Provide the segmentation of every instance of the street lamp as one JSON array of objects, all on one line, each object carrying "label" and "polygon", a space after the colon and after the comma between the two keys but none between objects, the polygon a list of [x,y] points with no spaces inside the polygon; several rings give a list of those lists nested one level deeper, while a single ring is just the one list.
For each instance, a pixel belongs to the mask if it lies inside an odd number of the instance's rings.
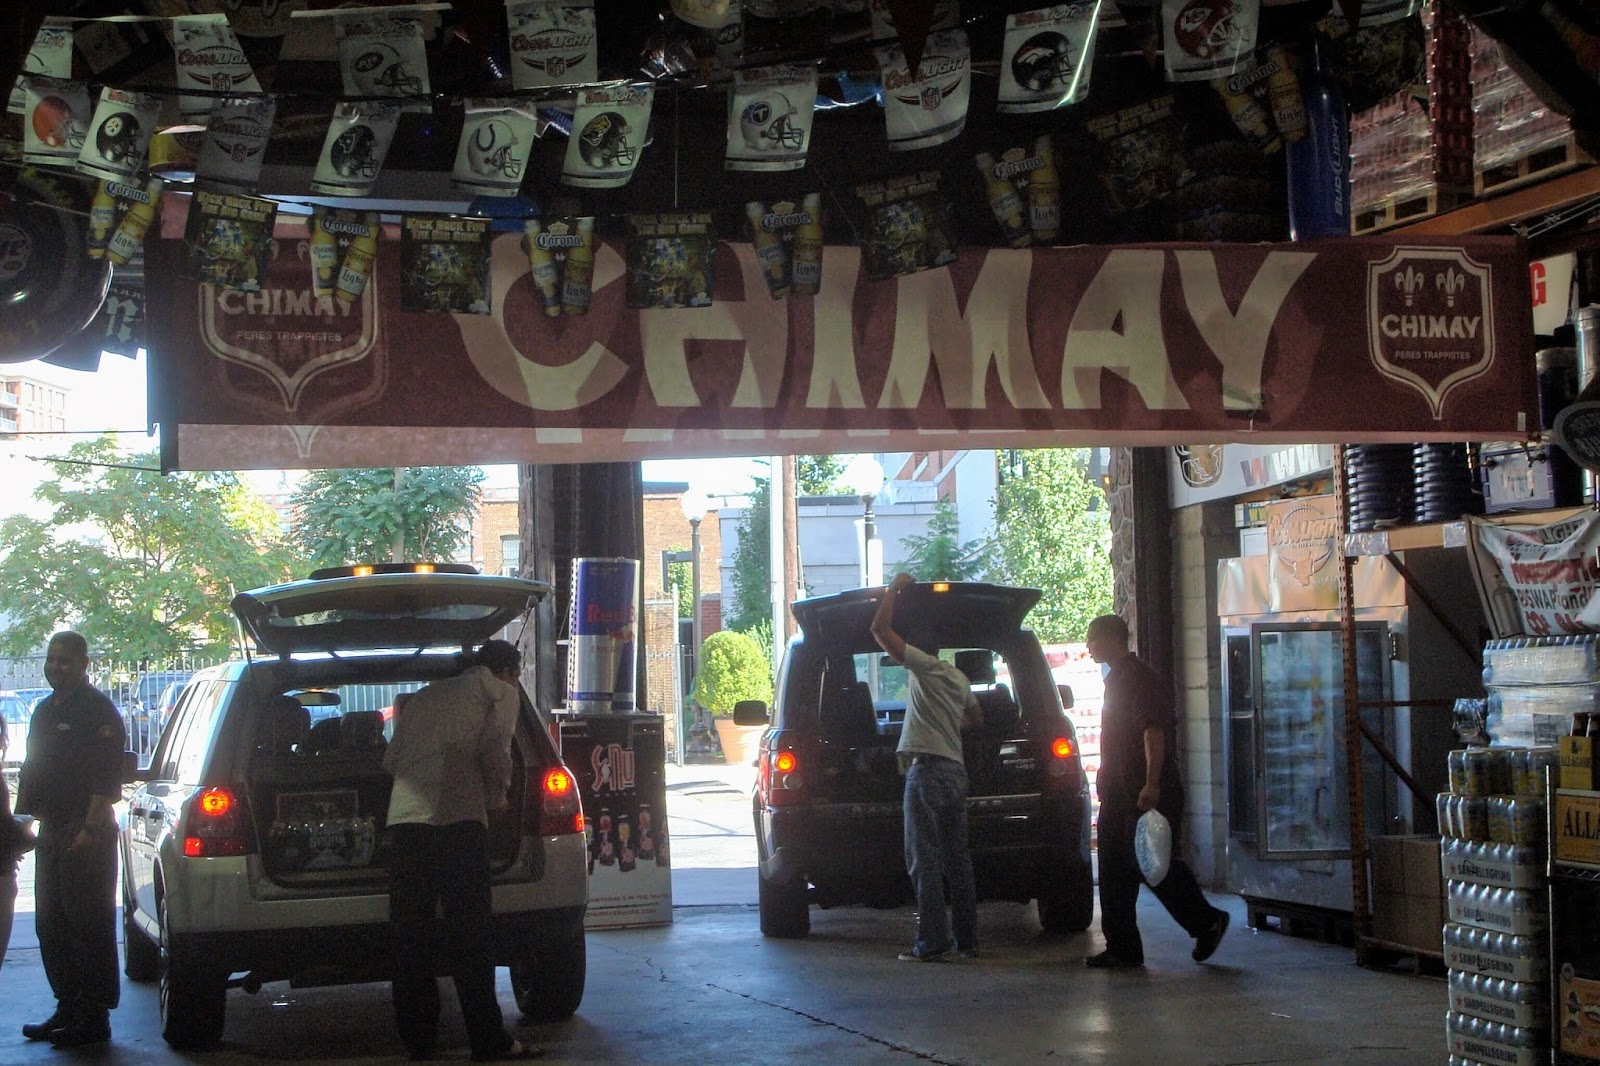
[{"label": "street lamp", "polygon": [[[697,672],[702,641],[701,592],[701,556],[700,525],[708,508],[708,500],[705,494],[690,488],[679,497],[680,510],[691,528],[691,647],[690,661],[692,665],[691,677]],[[677,747],[681,766],[688,734],[684,719],[686,715],[679,713]]]},{"label": "street lamp", "polygon": [[878,460],[869,454],[860,454],[851,459],[843,471],[842,480],[862,500],[864,511],[861,562],[861,587],[869,587],[881,584],[881,553],[874,553],[877,548],[874,503],[884,484],[884,471]]}]

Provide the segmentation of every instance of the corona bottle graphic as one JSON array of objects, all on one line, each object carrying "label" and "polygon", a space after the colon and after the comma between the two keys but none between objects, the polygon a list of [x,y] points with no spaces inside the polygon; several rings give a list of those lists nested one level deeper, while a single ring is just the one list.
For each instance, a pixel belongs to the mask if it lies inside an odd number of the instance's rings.
[{"label": "corona bottle graphic", "polygon": [[1296,143],[1305,136],[1307,128],[1307,114],[1305,101],[1301,91],[1295,67],[1287,49],[1280,44],[1273,44],[1266,51],[1267,62],[1275,67],[1267,80],[1268,99],[1275,125],[1285,143]]},{"label": "corona bottle graphic", "polygon": [[763,272],[770,295],[775,299],[787,297],[791,291],[788,256],[781,236],[773,229],[763,225],[767,213],[762,203],[753,201],[746,204],[747,219],[756,256]]},{"label": "corona bottle graphic", "polygon": [[1034,148],[1036,157],[1042,163],[1028,175],[1028,198],[1030,222],[1034,238],[1041,242],[1054,242],[1060,234],[1060,176],[1054,160],[1053,147],[1049,133],[1036,137]]},{"label": "corona bottle graphic", "polygon": [[142,191],[144,199],[133,199],[106,248],[105,259],[115,265],[124,265],[140,252],[146,232],[156,213],[163,181],[159,178],[151,178]]},{"label": "corona bottle graphic", "polygon": [[549,316],[558,316],[562,313],[561,288],[561,272],[553,252],[541,240],[546,233],[539,219],[528,219],[525,223],[525,241],[530,264],[532,280],[538,292],[543,312]]},{"label": "corona bottle graphic", "polygon": [[567,256],[561,300],[563,313],[574,315],[587,313],[591,302],[594,259],[594,218],[585,217],[576,220],[576,233],[582,240],[570,249]]},{"label": "corona bottle graphic", "polygon": [[989,204],[1007,242],[1013,247],[1023,247],[1031,243],[1032,236],[1025,217],[1023,201],[1014,183],[1007,177],[996,176],[996,160],[990,153],[981,152],[976,155],[975,160],[985,182]]},{"label": "corona bottle graphic", "polygon": [[810,191],[800,203],[800,211],[807,217],[794,232],[794,267],[791,273],[790,291],[797,296],[815,296],[822,287],[822,193]]},{"label": "corona bottle graphic", "polygon": [[87,250],[90,257],[99,258],[103,256],[116,224],[116,199],[110,190],[110,183],[104,179],[97,183],[97,188],[90,207],[88,229],[88,243]]},{"label": "corona bottle graphic", "polygon": [[340,262],[337,236],[328,230],[326,223],[330,216],[329,209],[317,208],[313,214],[309,243],[309,256],[313,270],[313,290],[316,297],[329,296],[333,294],[338,277]]},{"label": "corona bottle graphic", "polygon": [[373,212],[366,220],[365,232],[353,237],[346,250],[335,287],[336,294],[352,302],[359,299],[366,286],[377,253],[378,231],[378,219]]}]

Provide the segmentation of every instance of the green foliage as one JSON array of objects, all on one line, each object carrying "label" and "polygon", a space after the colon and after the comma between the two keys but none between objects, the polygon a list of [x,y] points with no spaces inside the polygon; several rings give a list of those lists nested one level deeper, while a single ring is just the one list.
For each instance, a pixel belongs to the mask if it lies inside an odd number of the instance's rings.
[{"label": "green foliage", "polygon": [[911,553],[905,560],[891,568],[891,572],[902,571],[910,573],[920,581],[937,580],[961,581],[981,579],[989,566],[990,543],[982,538],[962,543],[958,542],[959,518],[953,502],[941,499],[926,526],[926,533],[901,537],[900,545]]},{"label": "green foliage", "polygon": [[1112,583],[1108,513],[1102,488],[1087,477],[1088,451],[1083,449],[1023,451],[1018,465],[1003,478],[997,493],[995,550],[991,574],[995,581],[1042,588],[1044,595],[1027,619],[1043,642],[1083,641],[1090,620],[1111,610]]},{"label": "green foliage", "polygon": [[748,630],[772,614],[770,584],[770,481],[759,478],[750,497],[750,505],[740,519],[736,544],[733,554],[731,577],[733,595],[731,606],[727,613],[729,628],[737,630]]},{"label": "green foliage", "polygon": [[[688,561],[668,563],[668,577],[670,584],[667,593],[676,597],[676,618],[692,618],[694,613],[694,597],[692,563]],[[667,550],[674,551],[684,550],[673,546]]]},{"label": "green foliage", "polygon": [[392,560],[395,553],[397,531],[401,533],[400,561],[439,561],[451,559],[470,538],[468,522],[480,498],[483,471],[474,467],[424,467],[401,469],[357,469],[312,471],[302,480],[290,498],[294,513],[292,536],[314,566],[333,566]]},{"label": "green foliage", "polygon": [[842,458],[830,455],[798,456],[796,466],[796,478],[799,488],[799,495],[830,495],[838,492],[837,482],[844,470],[845,462]]},{"label": "green foliage", "polygon": [[731,717],[735,704],[741,700],[754,699],[770,703],[773,696],[773,684],[769,662],[755,639],[748,634],[725,629],[707,637],[702,646],[702,661],[690,695],[694,702],[712,712],[714,717]]},{"label": "green foliage", "polygon": [[14,514],[0,523],[0,587],[7,589],[5,610],[12,624],[0,637],[0,652],[13,655],[31,654],[57,629],[67,624],[84,632],[95,659],[158,659],[188,652],[223,654],[231,642],[234,624],[228,606],[232,592],[286,580],[298,567],[279,537],[275,515],[230,473],[159,474],[157,453],[124,455],[109,437],[74,445],[62,459],[48,463],[54,476],[33,494],[50,509],[44,520]]},{"label": "green foliage", "polygon": [[754,639],[767,661],[769,675],[775,675],[775,666],[776,662],[772,619],[768,617],[762,619],[753,626],[742,632]]}]

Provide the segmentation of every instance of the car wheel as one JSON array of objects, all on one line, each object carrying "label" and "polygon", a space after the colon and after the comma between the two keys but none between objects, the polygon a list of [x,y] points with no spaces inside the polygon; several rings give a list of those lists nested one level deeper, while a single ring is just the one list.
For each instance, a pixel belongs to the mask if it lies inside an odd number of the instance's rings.
[{"label": "car wheel", "polygon": [[220,1042],[224,1030],[226,1005],[226,983],[221,975],[203,966],[181,949],[175,951],[164,898],[160,905],[160,925],[161,929],[159,998],[162,1035],[168,1045],[178,1050],[206,1050]]},{"label": "car wheel", "polygon": [[124,973],[133,982],[149,982],[159,977],[161,962],[161,948],[151,940],[134,920],[134,907],[132,894],[124,890],[123,897]]},{"label": "car wheel", "polygon": [[810,931],[810,919],[809,906],[803,886],[797,890],[772,884],[758,874],[758,894],[760,931],[764,936],[783,939],[795,939],[807,937]]},{"label": "car wheel", "polygon": [[582,1003],[586,980],[586,941],[580,921],[575,930],[562,934],[541,938],[526,948],[524,961],[510,966],[511,984],[516,1002],[525,1019],[537,1022],[559,1021],[570,1017]]},{"label": "car wheel", "polygon": [[1087,930],[1093,921],[1094,899],[1094,888],[1092,877],[1085,872],[1056,880],[1042,887],[1037,900],[1038,914],[1043,931],[1050,934],[1072,934]]}]

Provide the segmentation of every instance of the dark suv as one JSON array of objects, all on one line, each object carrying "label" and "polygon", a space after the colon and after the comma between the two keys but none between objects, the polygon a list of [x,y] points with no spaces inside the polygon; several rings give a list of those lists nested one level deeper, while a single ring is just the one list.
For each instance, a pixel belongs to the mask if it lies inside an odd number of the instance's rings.
[{"label": "dark suv", "polygon": [[[869,629],[883,589],[869,588],[799,601],[792,608],[802,630],[784,654],[770,727],[762,738],[753,805],[758,856],[760,927],[767,937],[803,937],[810,932],[809,904],[896,906],[913,897],[903,858],[902,781],[895,754],[905,714],[905,669],[883,656]],[[963,736],[969,782],[970,839],[979,899],[1036,901],[1044,930],[1063,934],[1087,929],[1093,912],[1089,793],[1074,734],[1039,642],[1022,621],[1040,596],[1039,590],[982,583],[919,583],[902,590],[894,621],[907,642],[937,649],[966,673],[983,712],[984,726]],[[745,725],[769,722],[765,705],[742,703],[735,717]],[[1002,663],[1011,685],[995,681]]]}]

